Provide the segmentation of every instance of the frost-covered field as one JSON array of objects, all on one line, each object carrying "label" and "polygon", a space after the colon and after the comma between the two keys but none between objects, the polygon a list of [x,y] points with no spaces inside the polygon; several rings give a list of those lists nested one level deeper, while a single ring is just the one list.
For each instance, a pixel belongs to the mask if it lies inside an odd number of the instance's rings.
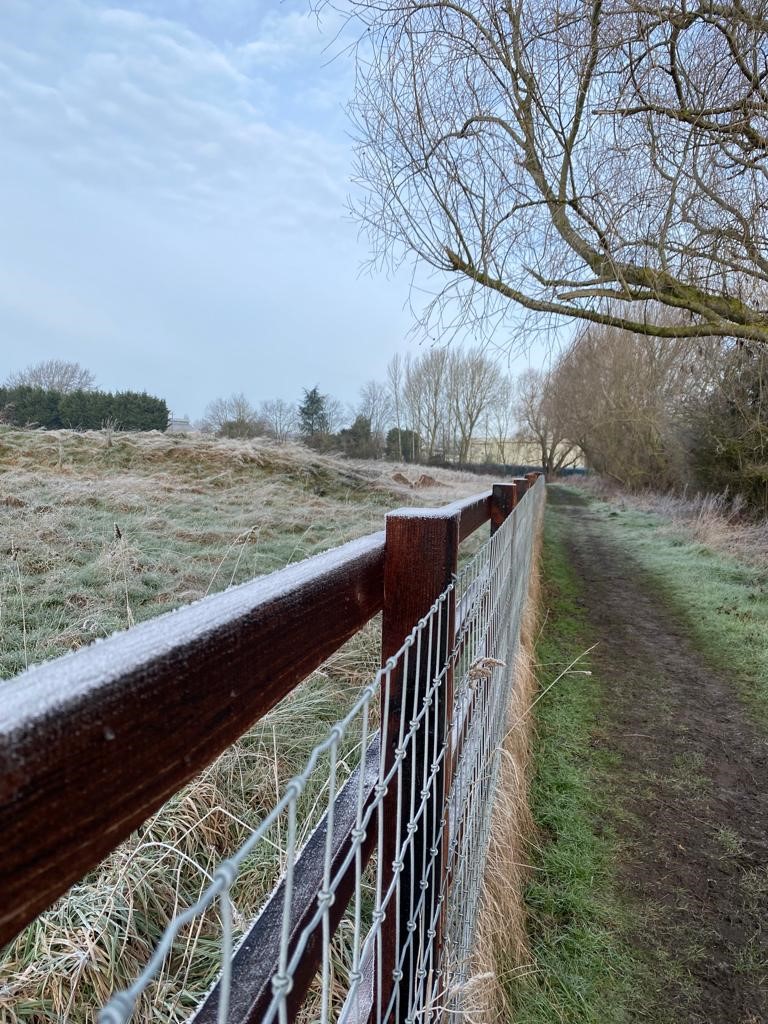
[{"label": "frost-covered field", "polygon": [[[187,602],[383,527],[384,512],[401,504],[441,504],[486,488],[487,479],[438,470],[439,486],[413,492],[391,480],[398,470],[414,479],[418,472],[384,463],[354,463],[316,455],[299,446],[166,436],[0,430],[0,679]],[[378,654],[374,625],[360,635],[227,752],[5,950],[0,966],[0,1022],[90,1022],[111,990],[134,977],[173,912],[196,900],[213,866],[239,846],[282,787],[376,669]],[[212,913],[186,934],[136,1018],[157,1021],[184,1020],[218,967],[218,924]],[[279,868],[280,850],[270,862],[252,862],[233,890],[240,930],[252,917]]]}]

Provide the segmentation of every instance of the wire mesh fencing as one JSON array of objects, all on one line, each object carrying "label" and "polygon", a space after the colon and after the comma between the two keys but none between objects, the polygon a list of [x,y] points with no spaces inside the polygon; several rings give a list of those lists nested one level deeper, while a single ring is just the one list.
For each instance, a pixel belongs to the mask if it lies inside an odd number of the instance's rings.
[{"label": "wire mesh fencing", "polygon": [[[140,1008],[155,975],[174,958],[188,926],[206,912],[217,912],[221,951],[221,977],[195,1014],[196,1023],[313,1021],[352,1024],[459,1019],[468,982],[496,786],[536,534],[544,495],[544,480],[539,480],[485,544],[458,572],[348,711],[314,750],[306,764],[236,854],[220,864],[199,901],[175,917],[141,974],[127,990],[115,994],[99,1015],[100,1024],[126,1024]],[[259,869],[271,853],[282,874],[250,931],[237,944],[233,936],[230,889],[241,874]]]}]

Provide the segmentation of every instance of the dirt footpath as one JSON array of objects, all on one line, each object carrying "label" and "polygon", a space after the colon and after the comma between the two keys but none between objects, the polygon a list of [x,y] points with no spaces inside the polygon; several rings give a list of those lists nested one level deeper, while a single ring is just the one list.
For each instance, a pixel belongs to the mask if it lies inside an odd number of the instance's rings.
[{"label": "dirt footpath", "polygon": [[582,601],[598,646],[591,659],[605,687],[603,715],[594,732],[594,743],[617,755],[610,786],[615,815],[607,824],[617,832],[621,845],[620,886],[635,919],[631,939],[663,984],[663,998],[642,1015],[647,1021],[686,1024],[768,1024],[768,738],[750,719],[728,679],[705,664],[676,618],[659,600],[632,560],[607,533],[603,516],[569,493],[551,487],[548,498],[565,531],[567,546],[582,587]]}]

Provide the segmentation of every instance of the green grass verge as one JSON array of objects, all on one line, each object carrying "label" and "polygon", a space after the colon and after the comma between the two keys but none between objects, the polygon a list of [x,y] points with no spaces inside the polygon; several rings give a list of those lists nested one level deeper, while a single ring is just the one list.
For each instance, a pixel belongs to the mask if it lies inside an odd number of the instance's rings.
[{"label": "green grass verge", "polygon": [[602,502],[592,502],[592,511],[601,515],[618,542],[634,556],[658,597],[693,641],[693,645],[711,665],[731,678],[757,719],[768,726],[768,572],[759,566],[747,564],[698,542],[687,532],[685,523],[676,523],[658,514],[613,506]]},{"label": "green grass verge", "polygon": [[[530,797],[538,834],[533,854],[532,879],[526,893],[533,972],[515,980],[510,991],[514,1024],[610,1024],[639,1019],[633,996],[641,990],[647,998],[650,981],[624,936],[625,912],[614,890],[616,840],[607,821],[612,798],[609,782],[612,755],[594,745],[594,729],[601,701],[601,685],[597,676],[583,674],[591,668],[588,657],[583,659],[539,700],[536,710],[535,776]],[[546,624],[537,648],[542,690],[593,642],[578,600],[579,588],[568,561],[554,513],[547,512],[543,560]]]}]

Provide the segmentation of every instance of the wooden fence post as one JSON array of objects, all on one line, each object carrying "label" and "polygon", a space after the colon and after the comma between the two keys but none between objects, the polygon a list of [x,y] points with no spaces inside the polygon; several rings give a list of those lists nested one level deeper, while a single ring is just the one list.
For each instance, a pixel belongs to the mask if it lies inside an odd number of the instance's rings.
[{"label": "wooden fence post", "polygon": [[524,476],[520,477],[514,477],[512,483],[515,488],[516,496],[515,504],[519,503],[528,488],[529,484],[527,477]]},{"label": "wooden fence post", "polygon": [[517,502],[517,494],[514,482],[494,484],[492,488],[491,511],[491,536],[497,531],[513,510]]},{"label": "wooden fence post", "polygon": [[527,478],[529,488],[533,487],[536,481],[541,474],[537,471],[533,471],[526,474],[526,480]]},{"label": "wooden fence post", "polygon": [[[423,618],[456,574],[459,540],[459,512],[436,509],[402,509],[387,515],[382,630],[382,665],[397,652],[418,621]],[[396,983],[399,990],[395,995],[391,1021],[404,1019],[406,1006],[417,985],[414,956],[408,954],[400,968],[399,955],[410,935],[415,951],[432,943],[439,949],[440,937],[426,933],[437,907],[445,864],[442,852],[435,857],[427,880],[419,876],[425,847],[428,863],[438,842],[450,780],[450,756],[447,750],[431,791],[436,794],[413,837],[414,865],[407,852],[400,873],[400,879],[383,921],[373,996],[373,1019],[384,1020]],[[420,803],[423,765],[432,766],[431,746],[436,740],[438,752],[449,736],[453,697],[453,675],[449,671],[418,731],[384,800],[384,834],[381,838],[384,894],[392,881],[397,853],[408,836],[412,779],[415,775],[416,804]],[[394,763],[402,719],[405,733],[433,678],[447,660],[455,641],[455,597],[452,591],[443,607],[439,643],[434,626],[430,658],[425,635],[420,659],[415,658],[415,645],[409,652],[407,674],[402,663],[391,673],[387,717],[387,747],[384,760],[388,768]],[[416,904],[424,888],[424,935],[410,934],[411,894]],[[402,796],[402,812],[398,823],[398,785]],[[424,724],[430,720],[429,735]]]}]

